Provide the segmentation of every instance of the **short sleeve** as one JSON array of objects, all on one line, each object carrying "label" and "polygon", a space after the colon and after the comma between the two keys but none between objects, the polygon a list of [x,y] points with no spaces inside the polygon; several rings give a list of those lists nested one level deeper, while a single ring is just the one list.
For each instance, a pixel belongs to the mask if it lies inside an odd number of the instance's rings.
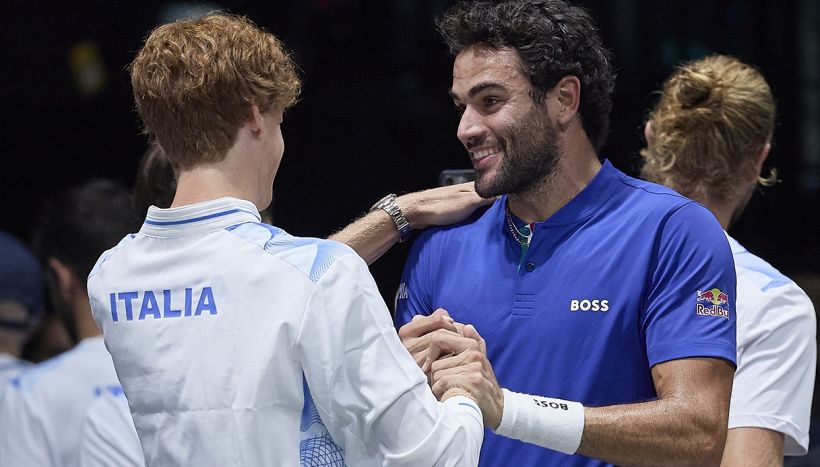
[{"label": "short sleeve", "polygon": [[713,214],[697,203],[687,203],[669,215],[657,236],[649,280],[649,287],[641,313],[641,330],[644,336],[650,365],[676,359],[694,357],[720,358],[736,364],[735,338],[736,326],[735,304],[736,300],[736,281],[734,265],[730,247],[722,229]]},{"label": "short sleeve", "polygon": [[765,428],[785,434],[784,455],[803,455],[807,453],[809,441],[809,426],[816,365],[816,319],[811,301],[801,289],[791,282],[760,291],[738,276],[738,293],[745,293],[737,303],[744,323],[738,327],[738,367],[733,383],[728,428],[749,427]]}]

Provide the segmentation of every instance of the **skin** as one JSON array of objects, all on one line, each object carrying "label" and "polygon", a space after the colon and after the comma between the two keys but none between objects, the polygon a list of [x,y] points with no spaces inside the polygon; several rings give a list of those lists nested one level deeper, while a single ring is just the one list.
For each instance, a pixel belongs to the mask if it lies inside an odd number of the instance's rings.
[{"label": "skin", "polygon": [[[485,199],[476,194],[474,184],[470,182],[422,191],[399,196],[396,202],[413,229],[421,229],[433,225],[446,225],[456,223],[465,219],[480,206],[493,203],[493,199]],[[370,265],[398,241],[398,231],[391,217],[383,209],[365,215],[335,234],[331,235],[329,239],[347,244]]]},{"label": "skin", "polygon": [[[783,433],[763,428],[753,427],[737,427],[729,430],[721,463],[722,466],[739,466],[759,467],[783,465],[784,459],[784,437]],[[748,187],[744,194],[735,199],[723,203],[709,202],[702,203],[714,213],[726,231],[742,213],[749,201],[757,184],[757,175],[761,172],[763,164],[770,151],[770,143],[766,143],[754,161],[754,177],[741,178]]]},{"label": "skin", "polygon": [[[7,354],[16,357],[20,356],[22,346],[29,332],[22,330],[0,328],[0,354]],[[29,313],[26,307],[17,301],[0,299],[0,317],[11,322],[26,322]]]},{"label": "skin", "polygon": [[[505,157],[509,157],[500,142],[511,137],[510,129],[534,107],[545,115],[554,129],[559,158],[553,175],[545,177],[527,191],[509,194],[509,209],[525,222],[544,221],[581,191],[601,168],[600,161],[582,127],[578,113],[581,92],[578,78],[565,76],[549,91],[543,103],[535,105],[528,95],[532,85],[521,71],[521,62],[513,49],[492,50],[482,46],[473,46],[460,53],[455,60],[451,95],[463,114],[456,134],[470,154],[477,172],[476,186],[490,185],[504,173],[501,169]],[[578,453],[617,464],[642,465],[716,465],[720,462],[727,430],[728,411],[734,367],[725,360],[707,358],[693,358],[669,361],[654,366],[651,371],[659,399],[635,404],[585,408],[585,427]],[[453,358],[437,359],[467,347],[469,338],[451,329],[456,326],[439,315],[415,319],[401,328],[400,336],[417,363],[421,362],[434,386],[459,385],[469,392],[488,391],[482,385],[490,384],[489,396],[477,399],[484,413],[503,414],[503,399],[494,377],[488,382],[485,368],[491,368],[481,344],[477,355],[470,354],[481,364],[468,366],[456,373]],[[485,425],[496,429],[501,419],[485,416]]]},{"label": "skin", "polygon": [[[686,194],[690,198],[694,199],[709,209],[716,217],[724,230],[728,230],[740,216],[745,209],[753,194],[758,182],[757,178],[762,171],[765,162],[771,150],[771,135],[754,159],[746,161],[746,166],[737,167],[735,179],[736,183],[744,188],[736,198],[725,200],[717,198],[706,198],[694,196],[690,193]],[[644,125],[644,136],[649,143],[653,136],[653,130],[651,120]]]},{"label": "skin", "polygon": [[56,258],[48,258],[48,264],[53,272],[56,279],[56,283],[61,300],[65,303],[72,314],[72,320],[77,339],[80,340],[91,337],[101,336],[102,332],[94,321],[86,287],[85,280],[81,280],[71,267],[66,265]]},{"label": "skin", "polygon": [[784,462],[783,450],[784,446],[784,437],[783,433],[767,429],[755,427],[740,427],[729,430],[721,464],[722,467],[770,466],[782,466]]},{"label": "skin", "polygon": [[[581,191],[602,167],[594,150],[583,130],[577,116],[580,94],[580,83],[575,76],[564,77],[549,91],[541,104],[534,103],[528,94],[532,84],[523,73],[517,53],[511,49],[492,49],[474,46],[459,54],[454,62],[453,81],[450,93],[456,106],[462,113],[456,136],[467,149],[476,172],[476,187],[498,184],[505,158],[509,157],[501,142],[513,138],[516,124],[533,111],[539,112],[548,119],[548,123],[555,131],[556,144],[560,157],[552,175],[546,176],[527,191],[509,194],[509,207],[514,214],[526,222],[544,221]],[[482,156],[484,151],[489,151],[492,155]],[[508,147],[516,144],[507,142]]]},{"label": "skin", "polygon": [[269,206],[272,198],[272,186],[284,152],[284,142],[281,131],[283,113],[281,108],[274,107],[263,113],[256,105],[251,105],[251,118],[240,128],[236,143],[229,149],[225,157],[218,162],[198,165],[180,170],[176,193],[171,208],[202,202],[221,197],[228,196],[252,201],[260,212]]},{"label": "skin", "polygon": [[[761,467],[783,465],[784,460],[784,437],[783,433],[759,427],[736,427],[728,430],[721,465],[728,466]],[[718,220],[724,230],[728,230],[733,223],[739,218],[747,205],[757,185],[757,179],[768,156],[772,145],[767,141],[754,159],[746,161],[747,167],[739,167],[736,171],[735,183],[744,188],[736,198],[728,199],[693,197],[711,211]],[[651,142],[653,135],[651,120],[644,126],[644,134],[647,141]]]},{"label": "skin", "polygon": [[[252,201],[260,212],[271,203],[273,183],[284,153],[284,142],[281,131],[282,110],[275,107],[263,113],[256,105],[252,105],[249,119],[239,128],[236,142],[219,162],[204,164],[180,170],[175,198],[171,204],[172,208],[206,201],[222,197],[234,197]],[[389,231],[388,237],[397,235],[394,223],[390,229],[384,227],[393,223],[387,214],[372,213],[371,221],[358,224],[358,228],[376,225],[369,233]],[[472,206],[469,212],[482,203],[468,187],[452,188],[443,192],[447,196],[460,191],[465,209]],[[477,398],[457,383],[446,389],[440,397],[442,401],[458,395],[466,396],[478,402]],[[428,195],[419,196],[421,200],[434,200],[440,209],[444,199],[442,194]],[[445,220],[454,218],[450,212],[439,213],[439,209],[434,209],[436,214],[427,220],[438,218]],[[377,257],[383,245],[375,249],[364,248],[365,254]],[[418,200],[412,205],[423,213],[425,203]],[[455,217],[470,214],[463,211]],[[471,349],[477,348],[477,344],[471,344]],[[391,245],[395,240],[389,239]]]},{"label": "skin", "polygon": [[500,422],[503,411],[503,394],[497,382],[491,366],[486,357],[486,344],[473,326],[455,323],[446,310],[438,309],[429,316],[416,315],[412,321],[399,329],[399,337],[417,363],[427,375],[435,396],[440,397],[453,387],[459,387],[466,391],[481,407],[485,427],[496,428]]}]

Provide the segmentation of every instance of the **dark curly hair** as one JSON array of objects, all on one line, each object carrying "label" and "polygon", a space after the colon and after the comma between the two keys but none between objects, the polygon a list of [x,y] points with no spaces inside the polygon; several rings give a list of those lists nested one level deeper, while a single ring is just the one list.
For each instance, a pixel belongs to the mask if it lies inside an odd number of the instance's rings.
[{"label": "dark curly hair", "polygon": [[609,126],[609,115],[612,107],[611,94],[614,87],[615,76],[611,52],[603,46],[594,21],[585,9],[557,0],[510,0],[501,2],[481,0],[470,2],[459,2],[436,20],[436,25],[451,53],[455,55],[475,44],[485,44],[495,48],[511,47],[517,51],[523,66],[523,72],[534,86],[532,97],[536,103],[542,102],[546,92],[565,76],[576,76],[581,84],[580,114],[583,127],[596,151],[600,151],[605,141]]}]

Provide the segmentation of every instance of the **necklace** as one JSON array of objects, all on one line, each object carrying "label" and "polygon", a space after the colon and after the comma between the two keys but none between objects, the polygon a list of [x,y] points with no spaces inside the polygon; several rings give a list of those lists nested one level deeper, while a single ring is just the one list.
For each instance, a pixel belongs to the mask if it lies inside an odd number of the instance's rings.
[{"label": "necklace", "polygon": [[532,224],[523,226],[519,229],[513,221],[509,207],[506,207],[506,219],[508,230],[520,246],[521,250],[518,265],[518,270],[523,263],[532,238],[533,232]]}]

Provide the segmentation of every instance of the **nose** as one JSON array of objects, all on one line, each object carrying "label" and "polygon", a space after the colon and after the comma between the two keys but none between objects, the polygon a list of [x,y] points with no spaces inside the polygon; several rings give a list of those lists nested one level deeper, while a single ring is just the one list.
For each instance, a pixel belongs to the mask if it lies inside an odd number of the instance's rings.
[{"label": "nose", "polygon": [[468,106],[462,114],[457,131],[457,137],[468,150],[480,144],[486,132],[485,128],[481,122],[480,116],[472,107]]}]

